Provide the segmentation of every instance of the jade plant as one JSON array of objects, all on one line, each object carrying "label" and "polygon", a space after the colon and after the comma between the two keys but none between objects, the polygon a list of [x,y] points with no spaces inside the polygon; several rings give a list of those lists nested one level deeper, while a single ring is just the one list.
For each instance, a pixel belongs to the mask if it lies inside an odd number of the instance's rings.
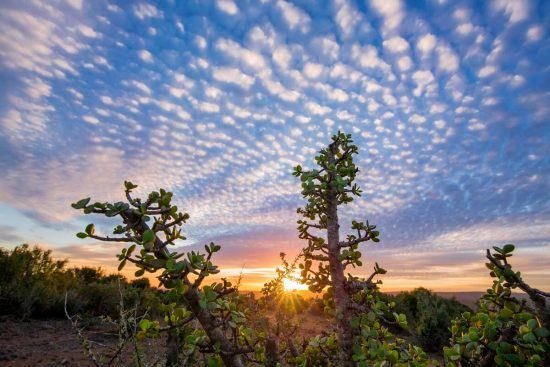
[{"label": "jade plant", "polygon": [[[405,315],[392,314],[391,305],[382,301],[378,292],[378,282],[373,278],[387,272],[376,264],[373,272],[367,279],[349,274],[350,268],[358,268],[363,265],[360,245],[366,242],[379,243],[379,230],[367,221],[352,221],[351,232],[342,240],[340,232],[339,209],[361,195],[361,191],[355,181],[359,170],[353,158],[358,152],[358,147],[354,144],[350,134],[339,132],[332,137],[332,142],[315,157],[316,168],[307,170],[298,165],[292,173],[301,180],[302,194],[308,203],[296,211],[304,218],[297,221],[299,237],[307,241],[307,245],[303,250],[303,260],[300,264],[302,278],[312,292],[323,292],[328,309],[332,309],[337,328],[336,338],[329,335],[316,340],[308,349],[321,353],[325,350],[334,349],[335,353],[326,353],[331,357],[324,360],[335,360],[331,365],[346,366],[365,365],[373,362],[385,360],[408,363],[422,363],[426,355],[418,348],[410,348],[403,341],[393,337],[385,326],[392,323],[406,327]],[[337,345],[323,345],[324,342]]]},{"label": "jade plant", "polygon": [[[444,347],[444,355],[448,366],[539,366],[546,365],[549,361],[547,356],[550,352],[548,322],[548,307],[545,302],[549,294],[529,286],[523,279],[519,271],[514,271],[509,261],[515,248],[511,243],[501,247],[494,247],[494,252],[487,250],[487,266],[490,271],[490,276],[494,278],[493,285],[481,299],[478,311],[474,313],[466,312],[453,321],[452,328],[451,347]],[[535,311],[525,300],[519,300],[511,291],[518,288],[522,290],[529,296]]]},{"label": "jade plant", "polygon": [[[174,340],[167,356],[167,364],[177,364],[177,350],[194,351],[209,355],[209,365],[242,366],[249,354],[255,352],[256,340],[251,329],[246,326],[244,311],[237,309],[235,299],[236,289],[228,280],[206,284],[205,280],[210,276],[218,273],[219,269],[213,262],[213,256],[220,250],[220,246],[211,243],[204,246],[204,252],[194,251],[174,251],[170,249],[179,241],[185,239],[180,228],[189,220],[189,215],[180,211],[172,202],[172,193],[162,189],[152,192],[143,199],[133,197],[132,192],[138,187],[129,181],[124,182],[126,202],[104,202],[91,202],[89,197],[74,203],[72,207],[87,214],[96,214],[119,219],[119,224],[113,229],[111,237],[96,233],[94,224],[87,225],[84,231],[77,234],[78,238],[86,238],[123,245],[118,256],[120,271],[128,262],[137,266],[136,277],[142,277],[146,272],[156,274],[162,286],[168,290],[168,296],[171,300],[166,321],[169,328],[183,328],[191,322],[196,322],[201,328],[186,335],[183,341],[175,330],[172,336]],[[155,335],[162,328],[157,320],[141,320],[141,336]]]}]

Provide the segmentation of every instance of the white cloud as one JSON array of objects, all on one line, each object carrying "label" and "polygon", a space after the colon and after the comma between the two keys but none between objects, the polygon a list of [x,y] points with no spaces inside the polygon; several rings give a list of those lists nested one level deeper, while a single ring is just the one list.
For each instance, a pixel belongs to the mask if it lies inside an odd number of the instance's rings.
[{"label": "white cloud", "polygon": [[446,126],[446,122],[443,120],[436,120],[434,124],[437,129],[442,129]]},{"label": "white cloud", "polygon": [[236,68],[224,67],[214,68],[213,77],[216,80],[226,83],[234,84],[242,87],[248,90],[254,82],[254,78],[242,72]]},{"label": "white cloud", "polygon": [[296,121],[300,123],[305,124],[309,123],[312,120],[310,119],[312,118],[299,115],[300,116],[296,116]]},{"label": "white cloud", "polygon": [[74,8],[80,10],[82,10],[83,0],[66,0],[67,3]]},{"label": "white cloud", "polygon": [[100,121],[95,117],[90,115],[84,115],[82,118],[84,121],[90,124],[95,125],[99,124]]},{"label": "white cloud", "polygon": [[487,65],[485,66],[479,70],[478,75],[478,77],[483,78],[493,75],[496,71],[497,70],[495,66],[491,65]]},{"label": "white cloud", "polygon": [[313,46],[316,50],[318,54],[322,55],[324,59],[329,59],[327,60],[333,61],[337,60],[339,56],[340,47],[338,43],[331,37],[318,37],[313,40],[312,43]]},{"label": "white cloud", "polygon": [[420,96],[435,79],[432,73],[428,70],[420,70],[413,73],[412,77],[415,82],[417,86],[413,92],[414,96]]},{"label": "white cloud", "polygon": [[150,95],[152,92],[150,88],[145,84],[144,83],[139,81],[134,80],[130,83],[140,90],[145,93]]},{"label": "white cloud", "polygon": [[538,41],[543,38],[542,37],[544,33],[544,32],[543,28],[539,25],[534,25],[536,26],[531,26],[528,30],[526,34],[527,40],[530,42],[534,42]]},{"label": "white cloud", "polygon": [[113,101],[111,97],[107,96],[100,96],[100,99],[104,104],[109,105],[113,105],[114,102]]},{"label": "white cloud", "polygon": [[221,39],[216,42],[215,48],[226,54],[232,58],[240,62],[245,66],[249,68],[257,71],[258,70],[265,69],[267,64],[263,56],[257,52],[248,49],[243,47],[235,41],[227,39]]},{"label": "white cloud", "polygon": [[160,11],[154,6],[150,4],[142,3],[133,6],[133,12],[135,16],[141,20],[143,20],[149,18],[162,18],[164,14]]},{"label": "white cloud", "polygon": [[349,1],[345,0],[337,0],[333,2],[336,8],[335,20],[341,33],[345,38],[349,38],[355,32],[358,25],[364,22],[363,18],[361,14]]},{"label": "white cloud", "polygon": [[139,52],[138,50],[138,55],[140,58],[141,59],[146,62],[151,62],[153,61],[153,57],[151,53],[149,51],[145,50],[140,50]]},{"label": "white cloud", "polygon": [[509,16],[509,23],[516,23],[528,18],[530,8],[528,0],[493,0],[492,5],[495,10],[503,12]]},{"label": "white cloud", "polygon": [[209,113],[218,113],[220,110],[219,106],[213,103],[207,102],[201,102],[198,107],[201,111]]},{"label": "white cloud", "polygon": [[417,46],[418,50],[420,50],[423,55],[426,55],[430,53],[435,47],[437,42],[437,37],[432,34],[426,34],[422,36],[421,36],[417,42]]},{"label": "white cloud", "polygon": [[276,64],[282,68],[288,68],[292,57],[291,53],[285,45],[279,45],[275,50],[272,57]]},{"label": "white cloud", "polygon": [[406,40],[401,37],[397,36],[393,37],[393,38],[386,40],[383,42],[383,46],[391,52],[394,53],[400,53],[405,51],[409,49],[409,45]]},{"label": "white cloud", "polygon": [[398,66],[401,71],[406,71],[411,69],[413,65],[412,62],[411,58],[408,56],[402,56],[404,57],[400,57],[397,63]]},{"label": "white cloud", "polygon": [[316,79],[320,77],[324,70],[324,69],[323,65],[315,63],[309,62],[307,63],[306,63],[303,69],[303,71],[306,77],[310,79]]},{"label": "white cloud", "polygon": [[310,101],[305,104],[306,109],[311,113],[315,115],[324,115],[330,112],[332,110],[328,107],[324,106],[322,106],[314,102]]},{"label": "white cloud", "polygon": [[286,1],[282,0],[278,0],[276,5],[281,12],[286,22],[290,29],[294,29],[298,28],[304,33],[309,31],[311,19],[307,13],[301,9],[294,5]]},{"label": "white cloud", "polygon": [[358,45],[353,45],[351,54],[353,58],[358,61],[360,66],[364,68],[373,69],[380,69],[385,72],[389,72],[390,68],[388,64],[378,56],[378,51],[373,45],[368,45],[361,47]]},{"label": "white cloud", "polygon": [[404,18],[404,13],[402,8],[402,4],[401,0],[372,0],[371,5],[384,19],[384,28],[388,31],[392,31],[398,28],[402,22]]},{"label": "white cloud", "polygon": [[99,33],[95,32],[91,27],[84,25],[79,25],[78,29],[85,37],[92,38],[97,38],[99,37]]},{"label": "white cloud", "polygon": [[201,36],[197,35],[196,37],[195,35],[195,45],[196,43],[198,47],[204,50],[207,46],[207,42],[205,38]]},{"label": "white cloud", "polygon": [[222,11],[230,15],[234,15],[238,13],[239,9],[233,0],[217,0],[216,3],[217,7]]},{"label": "white cloud", "polygon": [[387,93],[383,95],[382,98],[385,104],[389,106],[394,106],[397,104],[397,100],[396,99],[392,94],[388,93]]},{"label": "white cloud", "polygon": [[474,28],[474,26],[470,23],[465,23],[461,24],[456,28],[456,32],[464,36],[468,35],[473,32]]},{"label": "white cloud", "polygon": [[302,135],[302,133],[301,129],[295,127],[291,129],[291,136],[293,137],[297,137]]},{"label": "white cloud", "polygon": [[409,119],[410,122],[417,125],[422,124],[426,122],[426,118],[423,116],[417,114],[413,114]]},{"label": "white cloud", "polygon": [[451,72],[458,70],[459,64],[459,59],[455,52],[448,46],[444,45],[440,45],[437,49],[438,57],[438,65],[439,69],[444,71]]}]

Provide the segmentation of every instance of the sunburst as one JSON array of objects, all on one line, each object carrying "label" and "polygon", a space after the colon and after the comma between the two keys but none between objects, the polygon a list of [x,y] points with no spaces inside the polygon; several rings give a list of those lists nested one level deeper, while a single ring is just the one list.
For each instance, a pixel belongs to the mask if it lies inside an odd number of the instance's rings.
[{"label": "sunburst", "polygon": [[284,278],[283,281],[283,286],[285,291],[303,290],[307,290],[308,289],[307,285],[298,282],[294,280],[288,278]]}]

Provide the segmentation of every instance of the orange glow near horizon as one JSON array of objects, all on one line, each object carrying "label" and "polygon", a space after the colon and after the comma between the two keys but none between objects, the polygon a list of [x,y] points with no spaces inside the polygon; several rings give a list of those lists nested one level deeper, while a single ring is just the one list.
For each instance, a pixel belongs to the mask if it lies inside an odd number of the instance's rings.
[{"label": "orange glow near horizon", "polygon": [[[492,281],[488,275],[461,278],[457,277],[449,278],[430,277],[427,273],[426,277],[410,279],[403,277],[392,277],[390,271],[383,279],[383,284],[379,285],[383,292],[387,292],[410,291],[416,288],[423,287],[436,292],[483,292],[491,285]],[[263,286],[267,282],[276,276],[274,269],[270,272],[267,267],[256,272],[254,268],[243,271],[239,289],[245,291],[259,291]],[[116,266],[107,266],[98,264],[94,264],[88,261],[76,262],[69,262],[69,267],[88,266],[101,267],[105,273],[117,273]],[[302,284],[295,280],[289,279],[283,279],[285,291],[291,291],[296,290],[303,291],[307,291],[307,285]],[[226,275],[222,266],[221,268],[222,272],[215,277],[213,276],[211,282],[218,281],[224,276],[235,285],[240,276],[230,273]],[[131,280],[135,278],[134,273],[136,269],[129,263],[120,273],[122,275]],[[148,278],[153,286],[157,286],[158,284],[155,274],[147,273],[143,276]]]}]

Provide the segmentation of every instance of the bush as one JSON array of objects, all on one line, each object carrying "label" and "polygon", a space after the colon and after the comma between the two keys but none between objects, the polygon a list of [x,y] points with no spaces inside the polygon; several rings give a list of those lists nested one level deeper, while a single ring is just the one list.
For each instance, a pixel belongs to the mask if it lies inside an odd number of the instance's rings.
[{"label": "bush", "polygon": [[424,288],[418,288],[410,292],[402,292],[395,296],[389,296],[395,303],[396,312],[405,314],[409,323],[410,330],[417,338],[422,347],[431,352],[440,352],[443,346],[447,344],[451,334],[450,330],[451,320],[459,316],[464,312],[471,311],[468,307],[453,299],[446,299],[435,294],[429,290]]},{"label": "bush", "polygon": [[101,268],[86,267],[66,269],[67,260],[57,261],[52,259],[50,250],[44,250],[37,247],[32,248],[25,244],[10,250],[0,248],[0,315],[12,315],[23,318],[64,318],[64,306],[66,293],[68,308],[72,313],[76,312],[90,316],[117,316],[120,294],[118,282],[123,286],[124,301],[128,304],[139,304],[141,309],[149,307],[157,309],[158,299],[158,292],[151,288],[147,279],[134,280],[129,285],[124,277],[118,274],[105,275]]}]

